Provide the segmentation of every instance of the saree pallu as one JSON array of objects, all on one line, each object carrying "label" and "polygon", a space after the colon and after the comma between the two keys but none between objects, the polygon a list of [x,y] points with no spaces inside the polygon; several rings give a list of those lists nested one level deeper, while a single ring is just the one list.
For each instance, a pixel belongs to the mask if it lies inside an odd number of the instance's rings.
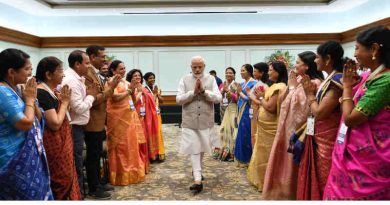
[{"label": "saree pallu", "polygon": [[293,163],[293,156],[286,151],[288,149],[290,136],[294,133],[296,129],[302,126],[306,121],[309,113],[309,109],[303,88],[300,84],[295,90],[291,90],[282,103],[281,106],[277,130],[270,154],[265,176],[265,178],[262,195],[263,199],[270,200],[292,200],[296,198],[298,166]]},{"label": "saree pallu", "polygon": [[235,124],[235,118],[237,115],[237,104],[235,103],[229,103],[228,107],[226,108],[224,116],[221,124],[220,131],[220,136],[221,150],[225,150],[223,149],[226,148],[230,151],[226,154],[228,155],[230,154],[233,155],[234,153],[235,148],[237,133],[237,128]]},{"label": "saree pallu", "polygon": [[388,71],[387,76],[387,81],[385,74],[379,78],[367,83],[368,90],[364,89],[359,89],[354,101],[357,110],[369,117],[367,121],[357,126],[351,127],[348,130],[345,137],[344,143],[340,143],[336,142],[332,157],[332,166],[325,189],[323,199],[328,200],[390,200],[390,105],[389,96],[390,88],[389,84],[390,80],[390,74]]},{"label": "saree pallu", "polygon": [[273,85],[267,89],[264,99],[269,100],[275,93],[278,99],[276,105],[276,113],[271,113],[266,110],[262,107],[260,107],[258,116],[257,133],[257,139],[256,139],[251,159],[248,168],[247,177],[250,183],[257,187],[260,192],[263,188],[264,179],[270,153],[271,149],[275,136],[277,128],[277,123],[280,107],[280,98],[279,94],[287,87],[284,83],[278,83]]},{"label": "saree pallu", "polygon": [[298,176],[297,197],[298,200],[321,200],[323,195],[324,188],[328,177],[332,161],[332,153],[337,134],[341,113],[339,112],[334,112],[325,120],[315,122],[315,135],[313,136],[307,135],[305,141],[305,147],[303,153],[302,159],[299,166]]},{"label": "saree pallu", "polygon": [[[121,185],[123,186],[144,181],[145,175],[145,165],[140,156],[139,143],[139,138],[143,139],[143,129],[140,121],[137,112],[130,109],[129,102],[129,98],[124,98],[123,100],[116,102],[111,99],[108,100],[107,105],[107,143],[109,160],[110,178],[110,183],[114,185]],[[117,93],[127,92],[121,85],[116,88]]]},{"label": "saree pallu", "polygon": [[254,105],[254,104],[255,103],[251,104],[251,108],[253,111],[252,119],[251,120],[251,142],[252,148],[254,147],[255,143],[255,142],[257,138],[258,121],[259,107],[258,105]]},{"label": "saree pallu", "polygon": [[158,159],[161,160],[165,160],[165,148],[163,134],[162,121],[161,114],[157,114],[158,124],[158,136],[157,134],[158,140]]},{"label": "saree pallu", "polygon": [[50,187],[50,182],[49,171],[42,139],[42,132],[39,121],[36,118],[32,128],[27,134],[25,142],[19,152],[10,160],[7,163],[0,171],[0,200],[53,200],[53,196]]},{"label": "saree pallu", "polygon": [[[251,120],[249,116],[249,111],[250,105],[248,99],[244,99],[240,96],[237,103],[238,111],[238,116],[236,120],[238,124],[238,128],[235,147],[234,154],[235,159],[239,166],[247,166],[250,160],[252,154],[251,135]],[[246,87],[252,88],[257,82],[253,80],[249,80],[246,84],[243,81],[241,84],[243,94],[247,96],[250,94],[246,92]]]},{"label": "saree pallu", "polygon": [[[141,117],[140,118],[144,128],[145,137],[146,139],[147,149],[147,153],[148,159],[152,160],[156,160],[158,157],[159,150],[158,149],[158,122],[156,109],[156,105],[154,99],[154,95],[147,88],[143,87],[143,92],[142,99],[143,97],[143,102],[145,105],[145,116]],[[137,112],[140,114],[140,112],[141,104],[140,99],[136,105]]]},{"label": "saree pallu", "polygon": [[46,126],[44,132],[44,147],[45,147],[50,174],[50,181],[51,187],[55,200],[81,200],[81,196],[80,189],[77,176],[75,163],[73,153],[73,142],[71,132],[71,127],[66,116],[62,125],[59,130],[53,131]]}]

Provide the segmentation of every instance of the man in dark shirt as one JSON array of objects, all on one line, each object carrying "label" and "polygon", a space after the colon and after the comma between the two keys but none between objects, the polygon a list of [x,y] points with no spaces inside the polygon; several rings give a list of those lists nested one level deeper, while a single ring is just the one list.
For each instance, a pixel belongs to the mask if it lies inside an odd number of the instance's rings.
[{"label": "man in dark shirt", "polygon": [[[215,122],[219,125],[220,125],[222,120],[220,116],[220,103],[216,104],[214,104],[215,116]],[[219,89],[219,87],[223,82],[217,75],[217,74],[215,70],[211,70],[210,72],[209,70],[209,74],[215,77],[218,87]]]}]

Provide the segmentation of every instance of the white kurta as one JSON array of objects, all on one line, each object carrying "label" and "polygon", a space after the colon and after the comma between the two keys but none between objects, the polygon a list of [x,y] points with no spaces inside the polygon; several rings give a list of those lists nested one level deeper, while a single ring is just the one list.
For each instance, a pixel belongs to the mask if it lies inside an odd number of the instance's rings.
[{"label": "white kurta", "polygon": [[[185,154],[198,154],[204,152],[211,154],[213,147],[220,147],[219,137],[214,127],[210,128],[202,129],[203,130],[198,129],[182,128],[182,138],[180,148],[180,153]],[[181,104],[188,103],[196,96],[193,91],[186,92],[184,89],[184,84],[183,80],[180,80],[177,98],[177,101]],[[216,103],[220,102],[222,97],[218,88],[218,87],[215,81],[214,84],[210,90],[206,90],[204,94],[206,98],[206,100],[211,102]],[[203,112],[215,112],[212,110],[206,110]]]}]

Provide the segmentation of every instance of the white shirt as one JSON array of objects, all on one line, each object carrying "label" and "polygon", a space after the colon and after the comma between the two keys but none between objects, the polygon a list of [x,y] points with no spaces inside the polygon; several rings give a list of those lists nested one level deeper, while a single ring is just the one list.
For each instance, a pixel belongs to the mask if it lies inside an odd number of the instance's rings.
[{"label": "white shirt", "polygon": [[64,72],[65,76],[62,82],[62,86],[67,84],[71,90],[70,108],[71,124],[80,125],[86,125],[88,122],[90,117],[90,113],[89,111],[94,101],[94,97],[90,95],[87,96],[86,93],[85,78],[78,75],[71,67]]}]

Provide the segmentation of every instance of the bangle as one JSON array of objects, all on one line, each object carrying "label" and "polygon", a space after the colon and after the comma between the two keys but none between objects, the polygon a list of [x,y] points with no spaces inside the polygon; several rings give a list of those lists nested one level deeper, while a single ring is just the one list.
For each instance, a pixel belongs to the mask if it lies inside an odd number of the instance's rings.
[{"label": "bangle", "polygon": [[34,109],[36,108],[34,106],[29,104],[25,104],[26,109],[28,107],[30,107]]},{"label": "bangle", "polygon": [[340,98],[340,103],[344,103],[342,102],[349,100],[353,101],[353,99],[349,97],[344,97],[346,98]]}]

